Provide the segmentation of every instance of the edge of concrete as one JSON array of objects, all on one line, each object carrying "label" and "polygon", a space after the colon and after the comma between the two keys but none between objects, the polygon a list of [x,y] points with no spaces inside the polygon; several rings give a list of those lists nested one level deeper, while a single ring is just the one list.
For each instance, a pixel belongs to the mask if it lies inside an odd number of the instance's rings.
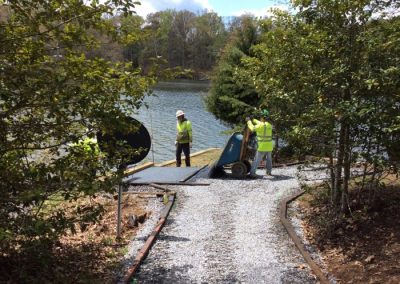
[{"label": "edge of concrete", "polygon": [[[190,157],[195,157],[205,153],[219,149],[221,148],[209,148],[192,154],[191,153]],[[161,167],[173,164],[177,161],[174,159],[175,160],[169,160],[155,165]],[[186,158],[182,158],[183,162],[185,159]]]},{"label": "edge of concrete", "polygon": [[140,171],[148,168],[154,166],[154,164],[153,162],[149,162],[138,166],[135,166],[124,171],[124,174],[125,176],[133,174]]}]

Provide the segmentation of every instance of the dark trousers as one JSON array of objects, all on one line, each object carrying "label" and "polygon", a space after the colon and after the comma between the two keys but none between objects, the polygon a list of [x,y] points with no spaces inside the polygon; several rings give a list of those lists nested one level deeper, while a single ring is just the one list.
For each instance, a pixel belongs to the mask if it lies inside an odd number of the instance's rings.
[{"label": "dark trousers", "polygon": [[176,166],[179,167],[181,166],[181,154],[183,150],[185,157],[185,163],[187,167],[190,167],[190,148],[189,143],[185,143],[181,144],[182,143],[177,143],[176,148]]}]

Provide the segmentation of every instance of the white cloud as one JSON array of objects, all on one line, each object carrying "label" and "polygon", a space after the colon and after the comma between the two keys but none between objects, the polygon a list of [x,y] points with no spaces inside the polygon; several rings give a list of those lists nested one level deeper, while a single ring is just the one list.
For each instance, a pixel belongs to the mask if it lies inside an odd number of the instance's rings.
[{"label": "white cloud", "polygon": [[244,14],[251,14],[257,17],[269,17],[273,15],[272,10],[273,9],[279,9],[284,11],[288,11],[289,10],[289,6],[287,5],[276,5],[272,6],[269,6],[262,9],[243,9],[232,13],[233,16],[240,16]]},{"label": "white cloud", "polygon": [[144,18],[146,18],[147,14],[153,13],[157,12],[157,9],[152,6],[152,4],[144,1],[142,1],[141,5],[137,5],[135,8],[135,12],[139,15]]},{"label": "white cloud", "polygon": [[168,9],[183,10],[188,10],[196,13],[201,11],[205,9],[210,10],[212,8],[208,0],[142,0],[140,5],[136,6],[136,13],[145,18],[147,14]]},{"label": "white cloud", "polygon": [[199,3],[200,6],[204,8],[202,9],[212,10],[212,6],[210,4],[208,0],[195,0],[193,1]]},{"label": "white cloud", "polygon": [[400,7],[396,7],[394,3],[393,5],[384,9],[380,11],[377,11],[373,13],[372,18],[377,19],[382,18],[389,19],[391,18],[400,16]]}]

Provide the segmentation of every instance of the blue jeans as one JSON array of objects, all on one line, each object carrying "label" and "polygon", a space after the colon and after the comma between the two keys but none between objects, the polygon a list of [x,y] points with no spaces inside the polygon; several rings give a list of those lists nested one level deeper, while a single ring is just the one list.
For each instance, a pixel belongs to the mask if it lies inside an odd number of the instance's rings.
[{"label": "blue jeans", "polygon": [[258,151],[257,150],[256,155],[251,168],[250,174],[255,175],[257,168],[264,156],[266,156],[266,172],[270,174],[272,170],[272,157],[271,152],[262,152]]}]

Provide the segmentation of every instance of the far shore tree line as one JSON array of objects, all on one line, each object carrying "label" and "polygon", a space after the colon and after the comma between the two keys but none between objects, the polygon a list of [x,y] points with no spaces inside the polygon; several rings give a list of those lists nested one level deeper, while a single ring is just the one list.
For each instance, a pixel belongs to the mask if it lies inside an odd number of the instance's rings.
[{"label": "far shore tree line", "polygon": [[116,44],[112,38],[98,35],[103,41],[98,47],[87,52],[91,56],[99,56],[110,60],[130,62],[134,68],[140,67],[145,74],[156,64],[158,68],[169,69],[178,68],[181,72],[183,78],[202,80],[210,79],[210,74],[218,58],[230,35],[241,26],[244,19],[254,16],[246,15],[239,17],[221,17],[216,12],[205,11],[197,13],[185,10],[178,11],[174,10],[166,10],[150,14],[144,19],[137,15],[122,18],[118,16],[109,17],[108,20],[122,32],[128,32],[136,35],[126,38],[126,44]]},{"label": "far shore tree line", "polygon": [[[133,69],[140,68],[144,75],[151,72],[154,66],[159,69],[174,69],[181,70],[180,76],[189,79],[206,80],[210,79],[210,75],[223,48],[230,37],[243,23],[247,18],[255,18],[251,15],[221,17],[216,12],[206,10],[196,13],[186,10],[178,11],[170,9],[149,14],[145,19],[133,13],[128,16],[117,14],[104,14],[102,20],[109,25],[114,27],[120,38],[117,42],[115,35],[110,35],[92,28],[88,30],[88,35],[95,37],[96,45],[81,45],[80,48],[89,59],[98,57],[115,62],[123,61],[132,64]],[[61,57],[65,47],[61,44],[54,47],[53,55]],[[0,6],[0,15],[5,18],[10,10]],[[176,71],[173,76],[180,77]]]}]

